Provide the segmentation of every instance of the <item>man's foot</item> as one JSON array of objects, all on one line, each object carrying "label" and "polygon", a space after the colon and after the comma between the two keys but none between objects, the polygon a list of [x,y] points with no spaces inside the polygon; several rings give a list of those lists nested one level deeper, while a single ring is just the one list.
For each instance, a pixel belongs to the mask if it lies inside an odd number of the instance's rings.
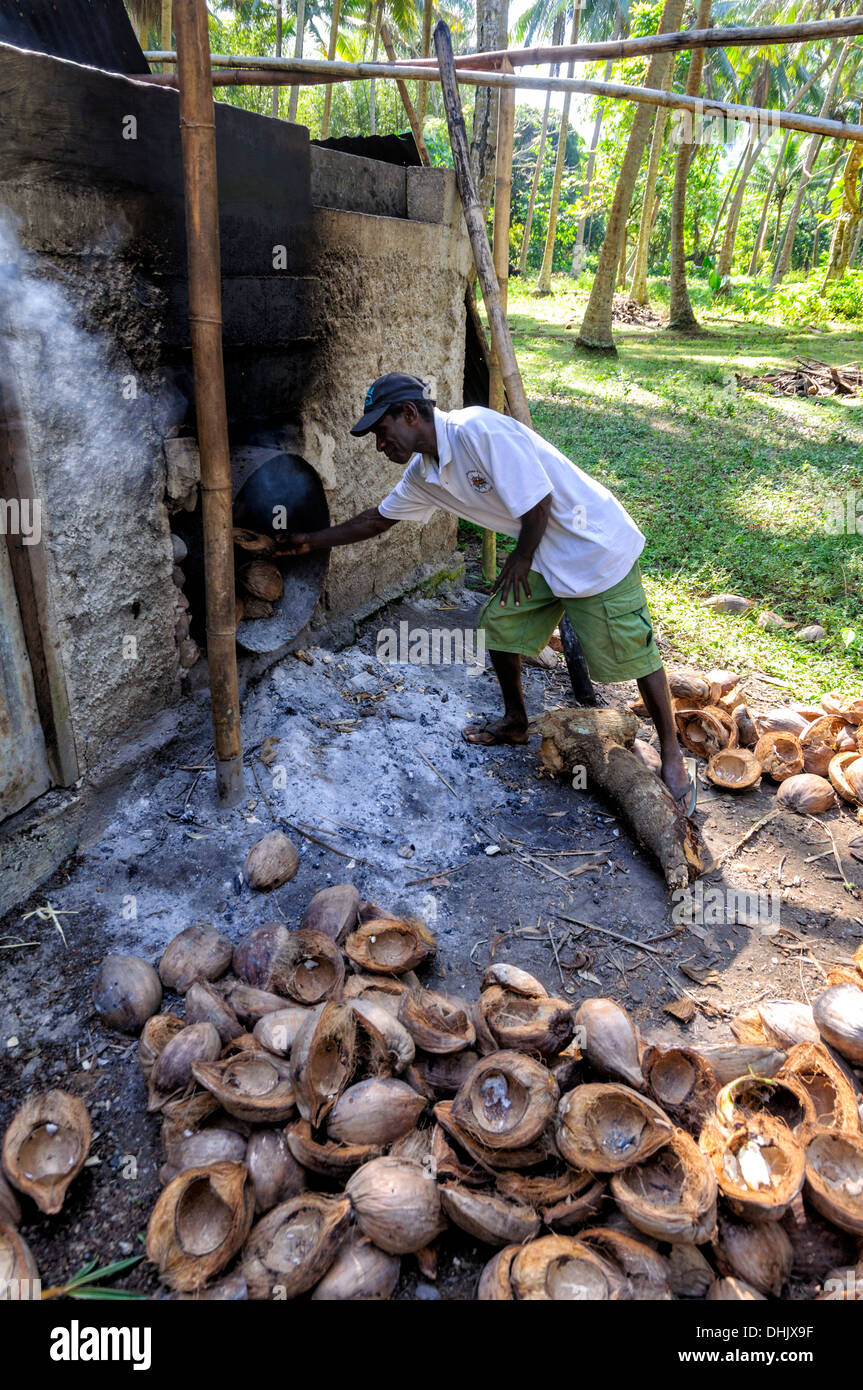
[{"label": "man's foot", "polygon": [[479,724],[468,725],[462,731],[462,736],[468,743],[488,746],[501,744],[508,745],[522,745],[527,743],[529,739],[526,723],[505,717],[500,720],[486,720]]},{"label": "man's foot", "polygon": [[668,757],[663,757],[661,775],[664,782],[669,789],[676,802],[680,804],[685,815],[690,816],[695,808],[697,790],[694,776],[690,775],[685,759],[678,749]]}]

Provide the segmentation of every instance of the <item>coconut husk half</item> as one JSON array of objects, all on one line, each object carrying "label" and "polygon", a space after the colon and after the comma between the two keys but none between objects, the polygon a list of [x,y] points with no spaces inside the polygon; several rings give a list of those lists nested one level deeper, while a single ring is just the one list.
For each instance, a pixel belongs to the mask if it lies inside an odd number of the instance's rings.
[{"label": "coconut husk half", "polygon": [[251,1299],[289,1299],[304,1293],[320,1281],[331,1266],[348,1230],[350,1219],[350,1203],[346,1197],[327,1197],[317,1193],[305,1192],[278,1206],[261,1219],[252,1229],[245,1247],[240,1268]]},{"label": "coconut husk half", "polygon": [[338,1250],[331,1266],[311,1295],[312,1301],[387,1301],[392,1295],[398,1282],[401,1265],[400,1258],[382,1250],[356,1229],[352,1228]]},{"label": "coconut husk half", "polygon": [[533,1209],[514,1200],[488,1191],[480,1191],[454,1183],[440,1187],[440,1200],[443,1211],[457,1226],[479,1241],[493,1245],[522,1244],[538,1235],[541,1225],[540,1218]]},{"label": "coconut husk half", "polygon": [[721,1275],[739,1278],[763,1295],[778,1298],[791,1273],[793,1262],[793,1246],[783,1227],[777,1222],[752,1223],[738,1219],[727,1213],[720,1213],[717,1234],[713,1246],[718,1270]]},{"label": "coconut husk half", "polygon": [[515,1297],[511,1281],[511,1269],[514,1258],[522,1248],[517,1245],[510,1245],[499,1251],[485,1267],[480,1278],[476,1296],[478,1301],[514,1301]]},{"label": "coconut husk half", "polygon": [[761,765],[765,773],[774,781],[780,782],[790,777],[804,772],[804,756],[798,735],[784,731],[775,731],[762,734],[755,746],[754,755]]},{"label": "coconut husk half", "polygon": [[642,1242],[624,1233],[607,1228],[591,1227],[579,1232],[578,1239],[618,1269],[622,1276],[629,1281],[634,1301],[669,1301],[672,1297],[668,1276],[668,1262],[658,1253]]},{"label": "coconut husk half", "polygon": [[475,1040],[475,1031],[465,1009],[459,1000],[421,987],[401,995],[397,1017],[413,1039],[416,1047],[435,1054],[457,1052],[472,1045]]},{"label": "coconut husk half", "polygon": [[721,750],[710,757],[706,772],[709,781],[721,789],[738,792],[758,787],[761,781],[762,766],[756,755],[744,748],[729,748]]},{"label": "coconut husk half", "polygon": [[437,948],[436,940],[423,921],[416,919],[380,918],[364,922],[347,936],[344,948],[347,955],[357,969],[374,974],[401,975],[434,956]]},{"label": "coconut husk half", "polygon": [[749,1075],[739,1077],[722,1088],[716,1095],[715,1112],[719,1122],[731,1130],[755,1115],[765,1113],[780,1121],[792,1129],[797,1125],[814,1120],[815,1114],[811,1099],[800,1081],[792,1075],[764,1078]]},{"label": "coconut husk half", "polygon": [[517,1299],[528,1301],[618,1301],[632,1299],[632,1291],[628,1282],[613,1265],[577,1239],[559,1235],[550,1235],[534,1240],[523,1246],[513,1260],[510,1273],[513,1290]]},{"label": "coconut husk half", "polygon": [[291,1051],[290,1074],[300,1115],[315,1128],[319,1127],[349,1083],[354,1069],[356,1050],[356,1015],[350,1007],[342,1003],[331,1002],[315,1008],[300,1029]]},{"label": "coconut husk half", "polygon": [[584,1084],[563,1096],[559,1104],[555,1137],[559,1153],[574,1167],[597,1173],[614,1173],[646,1159],[670,1138],[673,1126],[662,1110],[652,1101],[622,1084]]},{"label": "coconut husk half", "polygon": [[711,1164],[690,1135],[676,1128],[662,1148],[640,1163],[614,1175],[611,1180],[611,1190],[616,1202],[633,1226],[656,1239],[672,1243],[701,1244],[712,1238],[716,1223],[717,1186]]},{"label": "coconut husk half", "polygon": [[294,1113],[296,1102],[288,1063],[256,1046],[254,1050],[245,1050],[239,1055],[216,1062],[195,1063],[192,1068],[195,1079],[214,1095],[228,1113],[249,1123],[282,1123]]},{"label": "coconut husk half", "polygon": [[547,1056],[557,1053],[572,1040],[575,1025],[571,1006],[565,1001],[551,997],[526,996],[499,986],[493,986],[482,991],[478,1004],[478,1009],[486,1029],[499,1049],[529,1052]]},{"label": "coconut husk half", "polygon": [[752,1115],[730,1132],[722,1123],[708,1122],[701,1135],[700,1147],[711,1161],[719,1187],[734,1213],[748,1220],[779,1220],[789,1208],[802,1187],[805,1167],[803,1150],[785,1124],[763,1113]]},{"label": "coconut husk half", "polygon": [[453,1100],[451,1112],[453,1119],[478,1143],[489,1149],[518,1149],[529,1145],[539,1138],[553,1115],[558,1096],[556,1083],[547,1068],[524,1054],[512,1051],[501,1051],[489,1055],[476,1063]]},{"label": "coconut husk half", "polygon": [[209,1166],[189,1169],[179,1174],[161,1193],[150,1217],[146,1246],[147,1258],[159,1267],[160,1277],[173,1289],[184,1292],[200,1289],[215,1274],[222,1270],[239,1250],[250,1230],[254,1211],[254,1192],[245,1164],[221,1162]]},{"label": "coconut husk half", "polygon": [[362,1232],[381,1248],[392,1254],[401,1254],[419,1251],[429,1244],[445,1229],[446,1222],[441,1212],[439,1193],[434,1180],[420,1164],[409,1160],[382,1157],[364,1164],[348,1181],[345,1190],[351,1201],[357,1222]]},{"label": "coconut husk half", "polygon": [[859,1114],[853,1088],[824,1045],[819,1043],[801,1042],[790,1049],[785,1062],[777,1075],[782,1079],[793,1076],[805,1090],[813,1106],[813,1121],[818,1125],[857,1133],[860,1129]]},{"label": "coconut husk half", "polygon": [[296,1119],[288,1125],[285,1132],[290,1151],[296,1162],[306,1169],[343,1183],[350,1174],[369,1160],[380,1156],[382,1149],[377,1145],[344,1144],[328,1139],[316,1138],[309,1123],[302,1119]]},{"label": "coconut husk half", "polygon": [[676,1124],[694,1135],[699,1134],[705,1118],[711,1111],[719,1085],[713,1070],[698,1051],[685,1048],[663,1049],[651,1046],[645,1053],[642,1064],[650,1096]]},{"label": "coconut husk half", "polygon": [[797,1134],[805,1149],[805,1174],[804,1195],[821,1215],[841,1229],[857,1237],[863,1236],[863,1135],[817,1125],[804,1125]]},{"label": "coconut husk half", "polygon": [[31,1196],[43,1213],[53,1215],[60,1211],[69,1185],[81,1170],[88,1155],[92,1133],[88,1111],[79,1099],[60,1090],[51,1090],[28,1098],[15,1114],[5,1133],[2,1149],[2,1165],[9,1182],[18,1190]]}]

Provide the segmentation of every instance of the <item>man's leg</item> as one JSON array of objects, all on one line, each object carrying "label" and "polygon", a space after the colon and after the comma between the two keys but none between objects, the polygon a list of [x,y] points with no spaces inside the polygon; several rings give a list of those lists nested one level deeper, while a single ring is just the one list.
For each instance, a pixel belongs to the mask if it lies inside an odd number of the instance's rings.
[{"label": "man's leg", "polygon": [[664,667],[660,667],[648,675],[637,679],[637,684],[645,705],[658,733],[662,766],[662,778],[676,799],[682,798],[688,794],[689,778],[683,755],[678,742],[668,683]]},{"label": "man's leg", "polygon": [[468,725],[462,733],[467,742],[478,744],[513,743],[523,744],[528,742],[528,718],[525,705],[521,677],[522,651],[529,654],[538,653],[547,643],[564,610],[562,604],[551,592],[545,580],[534,570],[528,576],[532,598],[526,599],[523,595],[519,605],[501,605],[500,595],[495,595],[484,605],[478,624],[485,633],[486,648],[500,685],[504,706],[504,718]]},{"label": "man's leg", "polygon": [[472,743],[489,744],[499,741],[518,743],[527,743],[528,718],[524,701],[521,677],[521,656],[515,653],[490,650],[489,655],[500,685],[505,713],[502,719],[485,721],[482,725],[468,726],[464,735],[467,741]]}]

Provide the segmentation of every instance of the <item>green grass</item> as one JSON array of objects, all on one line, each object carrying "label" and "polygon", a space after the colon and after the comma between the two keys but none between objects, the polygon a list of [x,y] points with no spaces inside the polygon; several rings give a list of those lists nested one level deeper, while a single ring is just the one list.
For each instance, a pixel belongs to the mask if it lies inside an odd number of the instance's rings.
[{"label": "green grass", "polygon": [[[863,400],[789,398],[736,389],[734,373],[752,376],[807,355],[837,364],[863,358],[863,323],[792,328],[764,319],[742,319],[732,305],[715,305],[706,287],[695,282],[692,299],[705,333],[689,339],[660,330],[616,328],[617,358],[581,352],[573,344],[588,293],[583,284],[559,275],[551,297],[534,298],[530,281],[511,282],[509,308],[512,332],[536,429],[616,494],[648,538],[641,565],[657,625],[687,660],[759,668],[790,683],[803,700],[836,686],[857,692],[863,667],[863,538],[830,533],[827,510],[851,493],[863,497]],[[814,647],[784,634],[765,634],[754,623],[761,608],[772,608],[797,625],[819,622],[828,630],[828,640]],[[719,590],[745,594],[757,605],[746,617],[715,616],[699,604],[704,597]],[[667,302],[667,283],[651,281],[651,302],[661,311]]]}]

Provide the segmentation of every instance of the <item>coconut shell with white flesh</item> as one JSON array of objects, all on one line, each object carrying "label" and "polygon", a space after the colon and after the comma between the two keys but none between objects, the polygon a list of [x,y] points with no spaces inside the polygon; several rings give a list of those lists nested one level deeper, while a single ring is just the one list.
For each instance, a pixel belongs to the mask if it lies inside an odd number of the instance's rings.
[{"label": "coconut shell with white flesh", "polygon": [[722,1123],[707,1122],[700,1138],[700,1147],[710,1160],[721,1192],[733,1213],[748,1221],[779,1220],[790,1207],[802,1187],[805,1165],[803,1149],[783,1122],[764,1113],[751,1116],[731,1131]]}]

